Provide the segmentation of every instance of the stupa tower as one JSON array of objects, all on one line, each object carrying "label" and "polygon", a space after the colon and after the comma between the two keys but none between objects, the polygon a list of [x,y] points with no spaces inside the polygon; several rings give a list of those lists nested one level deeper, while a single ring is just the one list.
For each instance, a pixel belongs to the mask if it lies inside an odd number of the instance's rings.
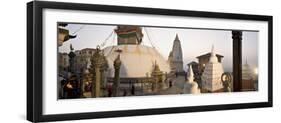
[{"label": "stupa tower", "polygon": [[204,71],[202,75],[202,88],[207,91],[210,92],[214,92],[219,91],[224,88],[221,80],[221,76],[224,72],[222,65],[218,60],[215,53],[214,48],[214,46],[212,46],[212,49],[210,59],[208,63],[206,65]]},{"label": "stupa tower", "polygon": [[174,39],[172,51],[170,52],[168,60],[172,69],[172,71],[179,73],[183,72],[183,54],[182,52],[181,43],[179,39],[178,34],[176,34],[175,41]]},{"label": "stupa tower", "polygon": [[137,26],[117,26],[117,29],[116,27],[115,31],[118,37],[117,39],[118,41],[117,40],[118,45],[134,45],[141,44],[143,36],[142,29],[141,27]]},{"label": "stupa tower", "polygon": [[187,76],[187,80],[185,84],[184,85],[183,93],[188,94],[196,94],[200,93],[200,88],[199,90],[198,85],[194,80],[194,75],[191,64],[189,67],[189,71]]}]

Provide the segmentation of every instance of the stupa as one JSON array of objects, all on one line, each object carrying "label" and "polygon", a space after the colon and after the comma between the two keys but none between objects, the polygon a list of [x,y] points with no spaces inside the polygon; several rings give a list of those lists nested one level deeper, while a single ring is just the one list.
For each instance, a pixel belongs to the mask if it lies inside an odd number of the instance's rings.
[{"label": "stupa", "polygon": [[223,89],[223,85],[221,80],[221,76],[224,72],[222,64],[219,62],[214,51],[214,46],[212,46],[211,54],[209,62],[206,65],[204,71],[202,75],[202,88],[208,92],[214,92],[221,91]]},{"label": "stupa", "polygon": [[192,68],[191,64],[190,66],[189,64],[189,70],[186,83],[184,85],[183,93],[188,94],[196,94],[200,93],[200,88],[199,90],[198,85],[195,81],[194,83],[194,74]]},{"label": "stupa", "polygon": [[[117,45],[110,46],[103,48],[103,52],[106,57],[109,67],[107,74],[110,82],[114,76],[114,68],[113,63],[116,57],[120,54],[120,59],[122,63],[120,67],[120,86],[128,86],[133,84],[137,87],[138,86],[134,84],[146,82],[153,79],[151,75],[154,69],[155,65],[155,61],[157,61],[157,66],[161,71],[163,73],[170,73],[170,66],[166,59],[160,54],[156,48],[144,45],[142,43],[143,34],[142,33],[142,28],[138,26],[117,26],[114,32],[118,35],[117,41]],[[119,50],[121,52],[115,52]],[[123,85],[128,83],[129,85]]]}]

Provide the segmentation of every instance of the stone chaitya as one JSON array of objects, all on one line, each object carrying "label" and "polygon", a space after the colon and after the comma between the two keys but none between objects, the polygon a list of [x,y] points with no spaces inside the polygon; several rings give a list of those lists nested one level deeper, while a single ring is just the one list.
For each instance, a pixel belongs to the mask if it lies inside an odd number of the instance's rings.
[{"label": "stone chaitya", "polygon": [[222,64],[220,62],[219,63],[214,50],[214,46],[212,46],[211,55],[209,62],[206,65],[204,71],[202,75],[202,87],[205,91],[210,92],[214,92],[223,90],[223,85],[221,80],[221,76],[224,72]]}]

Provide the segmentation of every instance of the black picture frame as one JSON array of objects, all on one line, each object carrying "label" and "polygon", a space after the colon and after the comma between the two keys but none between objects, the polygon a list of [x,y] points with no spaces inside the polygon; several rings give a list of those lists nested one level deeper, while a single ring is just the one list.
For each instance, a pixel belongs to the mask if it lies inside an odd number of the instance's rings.
[{"label": "black picture frame", "polygon": [[[120,6],[98,5],[88,4],[74,3],[52,2],[38,1],[35,1],[27,3],[27,120],[34,122],[59,121],[67,120],[90,119],[98,118],[115,117],[146,115],[162,114],[177,113],[194,112],[205,111],[224,110],[235,109],[256,108],[263,107],[273,107],[272,84],[272,66],[273,52],[272,48],[273,44],[273,16],[256,15],[240,14],[226,13],[208,12],[194,11],[178,10],[149,8],[131,7]],[[42,110],[43,109],[42,94],[43,87],[42,82],[42,73],[43,69],[42,64],[42,44],[42,30],[43,26],[42,25],[43,9],[47,8],[52,9],[79,10],[107,12],[130,13],[144,14],[157,15],[180,16],[210,18],[228,19],[241,20],[248,20],[263,21],[268,22],[268,101],[264,102],[247,103],[235,104],[213,105],[202,106],[180,107],[166,108],[150,109],[128,110],[117,111],[99,112],[93,112],[87,113],[83,112],[79,113],[64,114],[50,115],[43,115]]]}]

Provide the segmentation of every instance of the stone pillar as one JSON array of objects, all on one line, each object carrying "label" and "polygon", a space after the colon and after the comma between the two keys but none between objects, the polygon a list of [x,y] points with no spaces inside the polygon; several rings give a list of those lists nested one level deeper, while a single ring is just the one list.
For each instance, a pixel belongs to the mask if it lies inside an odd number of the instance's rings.
[{"label": "stone pillar", "polygon": [[232,33],[233,45],[233,90],[234,92],[238,92],[241,91],[242,85],[242,31],[234,31],[233,29]]},{"label": "stone pillar", "polygon": [[99,46],[98,46],[95,53],[91,59],[91,64],[92,62],[91,68],[91,72],[93,76],[92,89],[92,97],[98,97],[100,96],[100,92],[101,76],[101,71],[100,71],[102,66],[104,62],[104,60],[100,52],[101,52]]},{"label": "stone pillar", "polygon": [[99,80],[101,80],[100,75],[101,75],[99,66],[98,65],[95,69],[96,76],[95,79],[95,97],[99,97],[100,95],[100,85],[101,81]]},{"label": "stone pillar", "polygon": [[113,91],[113,96],[116,96],[114,97],[118,96],[119,91],[120,79],[120,68],[121,64],[120,53],[115,60],[114,63],[114,70],[115,68],[114,76]]}]

